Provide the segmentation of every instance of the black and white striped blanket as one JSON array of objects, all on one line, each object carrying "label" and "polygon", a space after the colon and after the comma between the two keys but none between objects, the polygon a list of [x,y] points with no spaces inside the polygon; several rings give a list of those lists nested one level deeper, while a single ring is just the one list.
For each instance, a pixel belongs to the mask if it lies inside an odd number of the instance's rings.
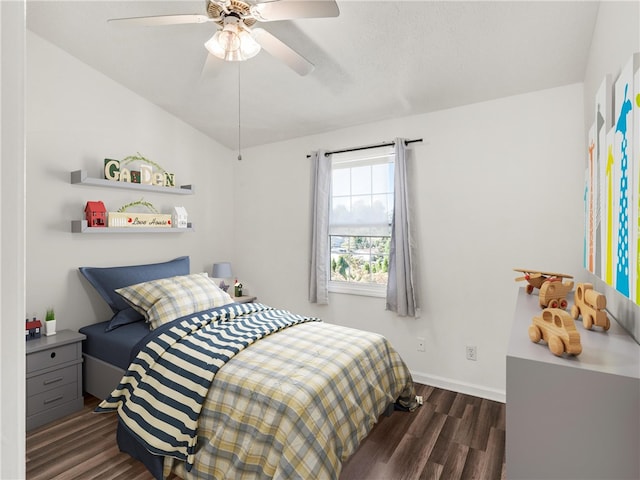
[{"label": "black and white striped blanket", "polygon": [[96,408],[96,412],[108,412],[117,410],[122,423],[151,453],[173,457],[185,461],[189,471],[193,464],[197,436],[198,418],[205,398],[216,373],[226,362],[240,351],[261,338],[293,325],[319,320],[254,303],[250,304],[232,304],[173,321],[154,331],[154,336],[138,353],[116,389]]}]

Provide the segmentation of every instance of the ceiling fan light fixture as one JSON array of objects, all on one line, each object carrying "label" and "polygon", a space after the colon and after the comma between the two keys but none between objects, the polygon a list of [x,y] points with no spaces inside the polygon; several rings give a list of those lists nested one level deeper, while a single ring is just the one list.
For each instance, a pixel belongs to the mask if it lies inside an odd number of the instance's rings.
[{"label": "ceiling fan light fixture", "polygon": [[237,26],[232,24],[226,24],[222,30],[216,33],[218,42],[221,47],[226,51],[235,51],[239,49],[241,41],[237,30]]},{"label": "ceiling fan light fixture", "polygon": [[245,30],[241,30],[239,36],[241,41],[240,46],[240,50],[244,59],[248,59],[254,57],[260,52],[261,48],[260,44],[256,41],[250,33]]},{"label": "ceiling fan light fixture", "polygon": [[221,31],[217,31],[204,45],[209,52],[211,54],[219,58],[224,59],[225,55],[225,50],[219,41]]},{"label": "ceiling fan light fixture", "polygon": [[216,32],[211,39],[206,42],[205,46],[210,53],[218,58],[228,61],[243,61],[253,57],[258,54],[261,48],[259,44],[255,41],[251,34],[241,27],[236,21],[225,22],[223,29]]}]

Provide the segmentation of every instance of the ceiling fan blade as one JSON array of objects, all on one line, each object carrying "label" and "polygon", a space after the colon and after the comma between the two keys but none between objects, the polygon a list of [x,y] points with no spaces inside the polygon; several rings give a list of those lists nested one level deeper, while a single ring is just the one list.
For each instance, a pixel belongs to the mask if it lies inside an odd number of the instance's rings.
[{"label": "ceiling fan blade", "polygon": [[139,17],[122,18],[114,19],[109,19],[108,22],[120,25],[141,26],[158,26],[184,24],[205,23],[213,20],[208,17],[209,16],[197,14],[180,14],[176,15],[151,16]]},{"label": "ceiling fan blade", "polygon": [[253,37],[263,49],[273,56],[280,60],[302,76],[309,74],[315,68],[313,64],[292,49],[272,34],[261,28],[254,28],[251,32]]},{"label": "ceiling fan blade", "polygon": [[264,22],[305,18],[318,18],[335,17],[339,16],[339,8],[337,4],[334,0],[282,0],[271,2],[261,3],[251,6],[251,14],[260,21]]}]

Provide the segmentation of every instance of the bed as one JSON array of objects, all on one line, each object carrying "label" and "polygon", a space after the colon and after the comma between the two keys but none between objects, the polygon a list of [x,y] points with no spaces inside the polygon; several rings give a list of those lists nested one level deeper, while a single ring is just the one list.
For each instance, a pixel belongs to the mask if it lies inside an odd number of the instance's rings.
[{"label": "bed", "polygon": [[85,384],[87,392],[104,399],[97,410],[102,412],[117,411],[119,418],[117,441],[120,449],[143,462],[156,479],[165,478],[172,472],[182,478],[234,479],[247,478],[338,478],[342,464],[355,450],[390,404],[411,412],[417,405],[411,376],[403,360],[383,336],[335,325],[259,303],[236,304],[205,274],[188,274],[188,256],[165,263],[108,269],[81,268],[82,273],[110,305],[115,314],[111,320],[84,327]]}]

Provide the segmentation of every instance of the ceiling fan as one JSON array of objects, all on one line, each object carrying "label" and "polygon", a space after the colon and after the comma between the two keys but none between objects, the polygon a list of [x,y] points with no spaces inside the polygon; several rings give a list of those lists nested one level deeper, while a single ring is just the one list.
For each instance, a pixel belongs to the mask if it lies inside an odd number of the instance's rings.
[{"label": "ceiling fan", "polygon": [[184,14],[111,19],[107,21],[120,24],[156,26],[214,22],[217,26],[217,31],[204,45],[212,55],[227,61],[243,61],[257,55],[262,48],[301,75],[306,75],[314,69],[314,65],[272,34],[261,28],[251,28],[258,22],[266,22],[307,18],[317,18],[338,17],[339,9],[335,0],[206,0],[206,14]]}]

